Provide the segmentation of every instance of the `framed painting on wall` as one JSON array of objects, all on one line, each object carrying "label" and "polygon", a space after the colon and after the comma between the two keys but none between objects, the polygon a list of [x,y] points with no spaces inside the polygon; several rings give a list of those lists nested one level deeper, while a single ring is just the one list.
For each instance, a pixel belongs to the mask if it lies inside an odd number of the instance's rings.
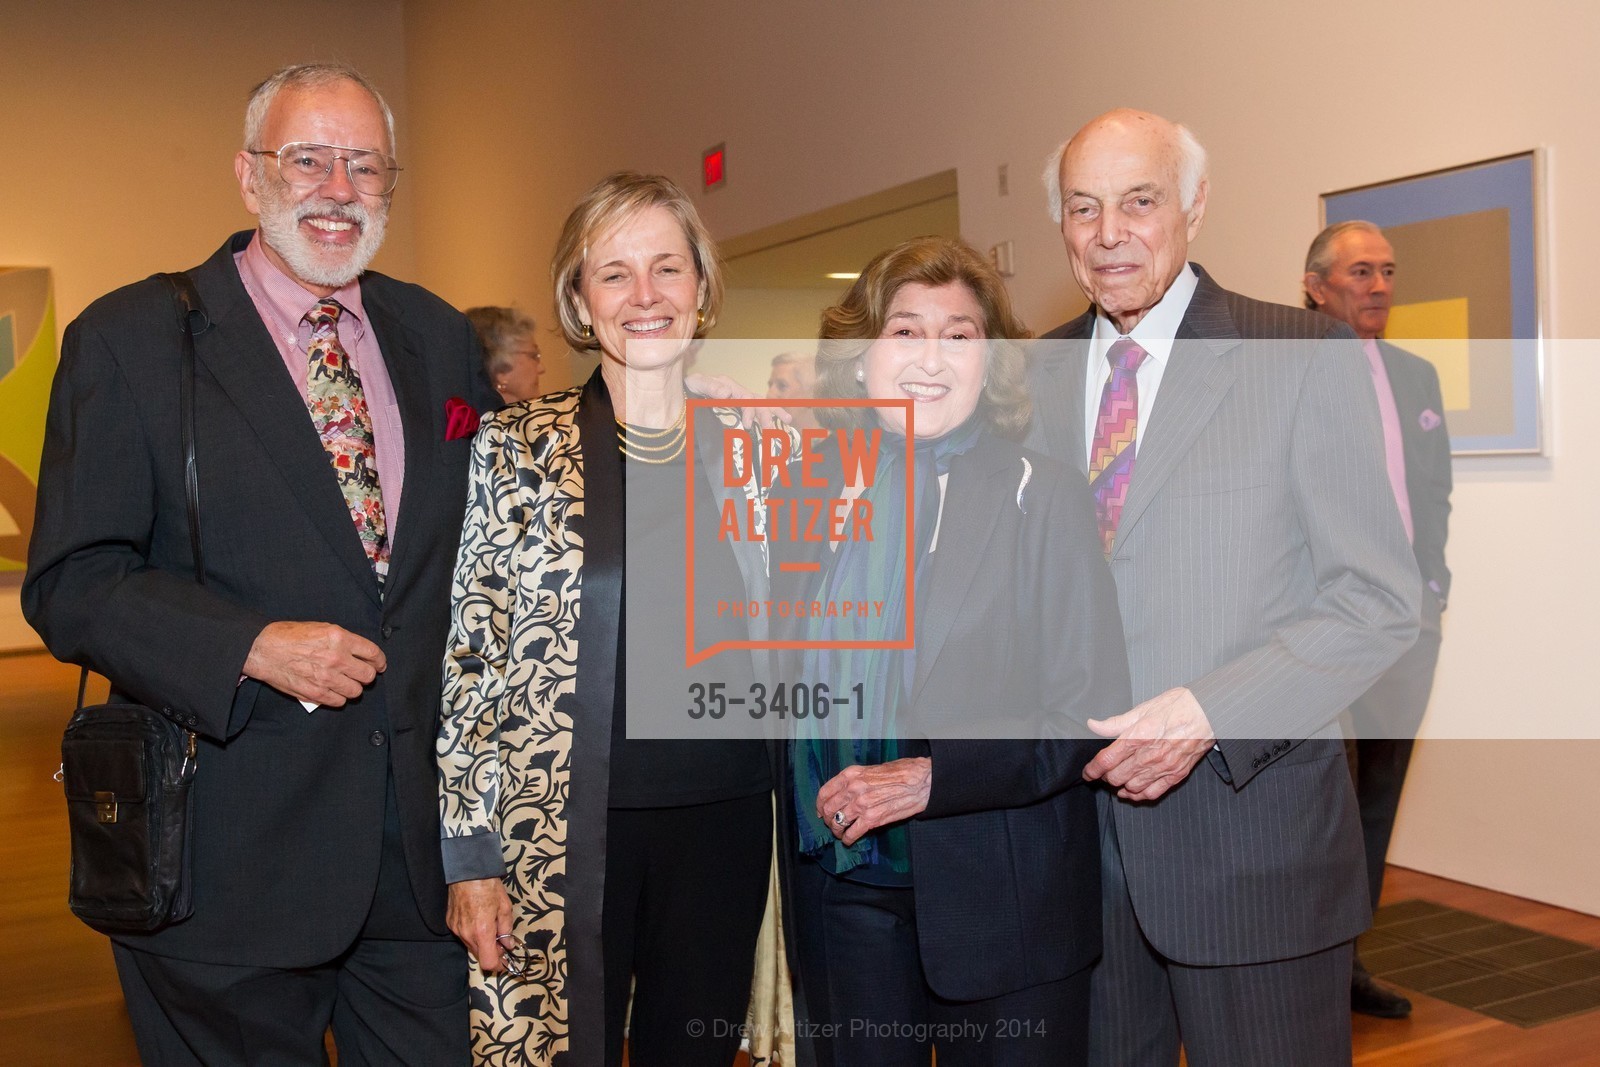
[{"label": "framed painting on wall", "polygon": [[1385,338],[1432,361],[1439,372],[1454,454],[1542,454],[1542,347],[1545,331],[1539,251],[1541,166],[1538,152],[1529,152],[1322,195],[1323,225],[1360,219],[1379,225],[1394,249],[1397,268],[1394,301]]},{"label": "framed painting on wall", "polygon": [[37,649],[41,643],[22,617],[18,595],[35,513],[35,499],[48,398],[57,363],[55,316],[51,271],[45,267],[0,267],[0,652]]},{"label": "framed painting on wall", "polygon": [[23,571],[32,524],[47,405],[57,360],[51,272],[46,268],[0,267],[0,573]]}]

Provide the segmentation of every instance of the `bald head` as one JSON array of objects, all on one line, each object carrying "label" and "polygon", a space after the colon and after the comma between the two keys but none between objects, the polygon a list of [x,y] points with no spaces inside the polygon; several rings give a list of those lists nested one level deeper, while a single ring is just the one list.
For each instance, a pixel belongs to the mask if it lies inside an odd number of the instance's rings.
[{"label": "bald head", "polygon": [[1061,172],[1067,153],[1075,148],[1079,150],[1101,138],[1115,138],[1141,143],[1144,151],[1168,157],[1176,177],[1181,207],[1191,209],[1207,174],[1208,159],[1205,150],[1187,127],[1151,113],[1129,108],[1117,108],[1092,119],[1068,140],[1057,147],[1048,158],[1043,176],[1052,220],[1061,223],[1062,183]]},{"label": "bald head", "polygon": [[1206,204],[1205,153],[1188,129],[1154,114],[1120,108],[1093,119],[1058,149],[1045,176],[1053,216],[1060,224],[1074,274],[1086,296],[1125,334],[1132,329],[1166,292],[1186,264],[1188,246],[1200,230]]}]

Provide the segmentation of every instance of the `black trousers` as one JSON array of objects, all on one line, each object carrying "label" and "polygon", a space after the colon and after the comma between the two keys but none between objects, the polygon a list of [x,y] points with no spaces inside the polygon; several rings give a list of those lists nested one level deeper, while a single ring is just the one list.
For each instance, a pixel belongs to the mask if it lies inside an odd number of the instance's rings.
[{"label": "black trousers", "polygon": [[631,984],[634,1003],[627,1033],[629,1067],[729,1067],[738,1052],[751,988],[755,950],[766,905],[771,866],[772,812],[770,791],[716,803],[667,808],[611,809],[608,815],[605,892],[602,919],[607,1066],[620,1066]]},{"label": "black trousers", "polygon": [[126,941],[113,942],[114,957],[142,1062],[163,1067],[255,1065],[326,1067],[324,1036],[331,1025],[341,1067],[407,1064],[419,1067],[448,1067],[470,1063],[465,950],[453,937],[442,938],[428,929],[415,904],[401,850],[400,829],[391,780],[386,806],[382,862],[373,904],[359,937],[339,957],[312,968],[286,969],[193,962],[156,955]]},{"label": "black trousers", "polygon": [[[1437,612],[1425,608],[1422,629],[1416,642],[1350,709],[1351,726],[1357,737],[1346,744],[1360,814],[1371,904],[1376,910],[1381,893],[1390,841],[1417,731],[1428,704],[1441,644],[1440,620]],[[1353,967],[1358,978],[1366,973],[1358,954]]]},{"label": "black trousers", "polygon": [[810,859],[798,859],[794,887],[794,939],[810,1018],[796,1022],[809,1034],[821,1067],[927,1067],[934,1050],[940,1067],[1075,1067],[1086,1062],[1090,972],[1087,968],[1062,980],[979,1001],[950,1001],[929,989],[922,967],[912,889],[871,886],[835,877]]}]

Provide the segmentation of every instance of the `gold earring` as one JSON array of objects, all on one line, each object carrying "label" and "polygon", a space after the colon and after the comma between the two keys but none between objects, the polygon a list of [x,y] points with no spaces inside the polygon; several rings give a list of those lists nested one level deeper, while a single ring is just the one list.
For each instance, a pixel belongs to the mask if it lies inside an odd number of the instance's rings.
[{"label": "gold earring", "polygon": [[580,322],[579,336],[585,339],[590,339],[595,335],[592,327],[589,323]]},{"label": "gold earring", "polygon": [[704,310],[700,308],[697,308],[697,329],[704,329],[705,325],[705,317]]}]

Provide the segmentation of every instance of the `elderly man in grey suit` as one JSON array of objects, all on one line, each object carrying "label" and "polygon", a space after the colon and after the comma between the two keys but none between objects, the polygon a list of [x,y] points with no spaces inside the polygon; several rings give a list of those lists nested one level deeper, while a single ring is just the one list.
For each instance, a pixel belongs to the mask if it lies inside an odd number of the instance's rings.
[{"label": "elderly man in grey suit", "polygon": [[1091,1060],[1099,1065],[1177,1064],[1181,1045],[1193,1066],[1349,1064],[1351,940],[1370,923],[1359,824],[1336,717],[1415,640],[1421,583],[1385,476],[1381,425],[1364,359],[1346,327],[1303,310],[1262,303],[1224,290],[1185,257],[1205,218],[1205,152],[1187,130],[1154,115],[1121,109],[1095,119],[1058,150],[1046,172],[1052,214],[1059,219],[1073,273],[1093,306],[1049,335],[1035,364],[1036,445],[1089,471],[1124,622],[1136,706],[1093,727],[1114,740],[1084,771],[1104,784],[1105,953],[1093,977]]},{"label": "elderly man in grey suit", "polygon": [[[1439,377],[1431,362],[1379,339],[1387,326],[1394,293],[1395,257],[1392,247],[1376,224],[1360,220],[1335,223],[1318,234],[1308,250],[1303,280],[1307,306],[1348,324],[1362,341],[1379,406],[1390,485],[1425,583],[1419,640],[1349,709],[1355,738],[1347,743],[1362,825],[1370,901],[1375,909],[1380,897],[1387,851],[1417,729],[1428,704],[1441,643],[1441,620],[1451,582],[1445,556],[1452,485],[1451,455]],[[1352,1010],[1385,1019],[1409,1016],[1412,1004],[1403,995],[1376,982],[1356,955],[1351,988]]]}]

